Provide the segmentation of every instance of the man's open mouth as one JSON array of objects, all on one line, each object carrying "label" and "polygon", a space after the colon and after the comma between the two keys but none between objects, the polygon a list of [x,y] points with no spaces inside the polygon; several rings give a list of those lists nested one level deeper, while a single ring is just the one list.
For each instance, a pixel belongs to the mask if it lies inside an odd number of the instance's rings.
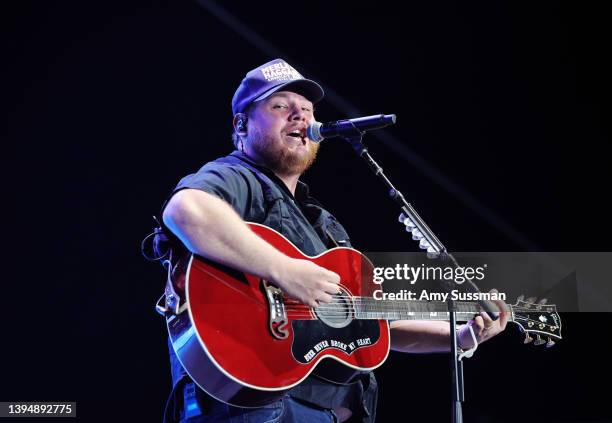
[{"label": "man's open mouth", "polygon": [[302,131],[296,130],[295,130],[288,133],[286,134],[289,136],[300,140],[302,144],[306,144],[306,140],[304,135]]}]

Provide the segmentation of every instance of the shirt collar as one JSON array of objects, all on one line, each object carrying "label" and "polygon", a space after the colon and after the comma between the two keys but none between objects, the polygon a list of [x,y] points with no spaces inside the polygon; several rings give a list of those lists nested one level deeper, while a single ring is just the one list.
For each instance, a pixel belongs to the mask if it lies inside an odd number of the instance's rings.
[{"label": "shirt collar", "polygon": [[261,171],[277,183],[293,198],[304,204],[314,204],[319,205],[318,201],[309,196],[309,186],[305,183],[299,180],[297,181],[295,197],[290,191],[285,184],[273,171],[266,167],[255,162],[245,154],[238,150],[234,150],[230,155],[238,159],[247,163]]}]

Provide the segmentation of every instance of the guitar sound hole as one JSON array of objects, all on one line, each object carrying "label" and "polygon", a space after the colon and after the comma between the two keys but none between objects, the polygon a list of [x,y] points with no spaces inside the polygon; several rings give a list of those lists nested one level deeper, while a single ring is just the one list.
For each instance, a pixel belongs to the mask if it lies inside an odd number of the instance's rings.
[{"label": "guitar sound hole", "polygon": [[322,304],[313,310],[318,319],[320,320],[330,327],[338,328],[342,328],[348,325],[352,319],[353,312],[349,294],[343,290],[343,292],[339,294],[334,294],[332,297],[332,302],[326,304]]}]

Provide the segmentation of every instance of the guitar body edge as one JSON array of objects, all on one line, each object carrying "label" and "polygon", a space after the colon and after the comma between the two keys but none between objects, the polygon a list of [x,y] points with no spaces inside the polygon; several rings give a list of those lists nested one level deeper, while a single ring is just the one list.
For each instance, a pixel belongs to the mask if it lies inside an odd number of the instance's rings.
[{"label": "guitar body edge", "polygon": [[240,384],[225,374],[213,361],[200,343],[188,313],[187,309],[178,315],[167,317],[167,326],[170,338],[175,352],[184,369],[195,383],[210,396],[222,402],[235,406],[247,408],[260,407],[271,403],[281,398],[287,390],[256,390]]}]

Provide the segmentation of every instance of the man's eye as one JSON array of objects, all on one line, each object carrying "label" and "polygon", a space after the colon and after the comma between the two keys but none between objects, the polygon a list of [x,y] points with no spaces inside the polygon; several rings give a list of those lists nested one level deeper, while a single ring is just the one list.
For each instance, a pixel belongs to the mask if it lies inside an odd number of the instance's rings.
[{"label": "man's eye", "polygon": [[282,104],[277,104],[272,107],[274,108],[287,108],[287,106]]},{"label": "man's eye", "polygon": [[303,107],[302,106],[302,110],[307,112],[311,112],[312,110],[311,108]]}]

